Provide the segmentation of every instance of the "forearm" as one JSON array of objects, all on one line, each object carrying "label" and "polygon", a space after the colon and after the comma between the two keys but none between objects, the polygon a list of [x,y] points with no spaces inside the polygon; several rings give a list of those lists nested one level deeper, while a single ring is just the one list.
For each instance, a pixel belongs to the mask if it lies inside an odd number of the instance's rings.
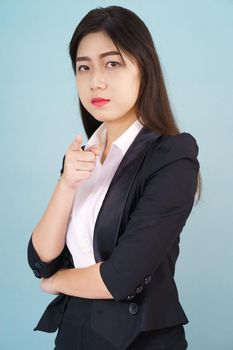
[{"label": "forearm", "polygon": [[50,200],[47,208],[43,216],[33,231],[32,237],[32,241],[35,248],[41,260],[45,262],[49,262],[60,254],[64,247],[67,227],[70,213],[72,206],[75,193],[75,189],[68,189],[63,183],[61,179],[57,185],[53,194]]},{"label": "forearm", "polygon": [[53,287],[58,293],[62,293],[67,295],[80,297],[84,298],[95,299],[114,299],[110,293],[104,283],[102,279],[99,271],[99,267],[102,262],[98,263],[84,268],[75,268],[64,270],[59,271],[51,277]]}]

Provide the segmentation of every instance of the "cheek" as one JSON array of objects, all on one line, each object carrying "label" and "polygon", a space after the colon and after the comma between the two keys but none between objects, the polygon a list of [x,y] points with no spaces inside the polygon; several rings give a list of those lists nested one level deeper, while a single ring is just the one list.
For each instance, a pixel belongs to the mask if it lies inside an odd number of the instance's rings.
[{"label": "cheek", "polygon": [[82,79],[76,79],[76,85],[77,93],[81,101],[84,102],[82,101],[86,98],[87,94],[85,86],[86,86],[84,82],[82,82]]},{"label": "cheek", "polygon": [[80,79],[76,78],[76,84],[77,92],[80,93],[81,91],[81,87],[82,85]]},{"label": "cheek", "polygon": [[118,89],[118,95],[119,93],[123,101],[125,101],[126,104],[128,100],[129,105],[130,104],[135,103],[137,99],[139,91],[140,85],[140,81],[138,77],[138,75],[134,74],[135,75],[131,74],[132,75],[128,75],[121,78],[119,83],[120,89]]}]

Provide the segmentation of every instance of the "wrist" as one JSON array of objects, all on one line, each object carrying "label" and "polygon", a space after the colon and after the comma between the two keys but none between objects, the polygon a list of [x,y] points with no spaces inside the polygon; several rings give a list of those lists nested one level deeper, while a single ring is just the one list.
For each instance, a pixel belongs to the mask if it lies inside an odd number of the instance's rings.
[{"label": "wrist", "polygon": [[70,195],[74,195],[76,191],[77,188],[71,187],[66,181],[63,177],[64,176],[61,176],[58,183],[58,186],[62,192],[72,194]]},{"label": "wrist", "polygon": [[60,271],[58,271],[52,276],[51,277],[51,283],[52,289],[58,293],[61,293],[61,291],[59,287],[59,283]]},{"label": "wrist", "polygon": [[52,277],[52,281],[51,281],[53,289],[57,291],[59,293],[63,293],[62,285],[62,281],[64,277],[64,271],[68,269],[66,268],[62,268],[56,272]]}]

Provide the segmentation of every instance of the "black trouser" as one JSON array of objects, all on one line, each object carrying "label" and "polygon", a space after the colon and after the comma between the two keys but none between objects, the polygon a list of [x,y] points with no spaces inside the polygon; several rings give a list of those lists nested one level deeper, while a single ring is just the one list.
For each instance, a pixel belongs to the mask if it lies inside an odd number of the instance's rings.
[{"label": "black trouser", "polygon": [[[57,334],[55,341],[56,346],[54,350],[118,350],[110,343],[101,337],[92,330],[90,326],[90,320],[91,304],[92,300],[88,299],[71,297],[68,302],[67,309],[65,313],[60,327]],[[186,350],[188,345],[185,336],[183,325],[178,325],[176,326],[157,330],[141,332],[129,346],[126,350]]]}]

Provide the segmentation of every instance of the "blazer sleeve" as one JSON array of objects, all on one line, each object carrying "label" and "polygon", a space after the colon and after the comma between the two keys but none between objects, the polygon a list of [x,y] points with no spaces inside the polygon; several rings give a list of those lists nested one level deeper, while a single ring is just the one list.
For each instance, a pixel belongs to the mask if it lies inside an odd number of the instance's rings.
[{"label": "blazer sleeve", "polygon": [[[32,240],[32,234],[31,236],[28,245],[27,249],[27,253],[28,263],[34,274],[37,278],[47,278],[51,276],[60,269],[64,267],[73,267],[73,262],[72,257],[66,244],[65,244],[64,248],[60,254],[55,258],[49,262],[43,262],[39,257],[34,247]],[[62,162],[62,167],[60,171],[60,176],[62,175],[64,170],[65,157],[64,155]]]},{"label": "blazer sleeve", "polygon": [[39,257],[33,245],[32,239],[31,235],[28,245],[27,253],[28,261],[30,267],[37,278],[46,278],[50,277],[61,268],[66,267],[66,268],[73,267],[72,263],[72,259],[66,243],[64,248],[60,254],[55,258],[49,262],[43,262]]},{"label": "blazer sleeve", "polygon": [[[181,232],[191,211],[194,201],[199,163],[197,159],[198,151],[198,147],[194,138],[186,136],[187,137],[175,137],[172,143],[171,151],[167,153],[168,162],[158,169],[154,170],[146,180],[143,192],[130,216],[123,233],[118,240],[118,244],[109,258],[100,264],[100,274],[106,286],[116,301],[124,300],[140,291],[142,287],[153,274],[158,267]],[[156,164],[156,156],[154,160]]]}]

